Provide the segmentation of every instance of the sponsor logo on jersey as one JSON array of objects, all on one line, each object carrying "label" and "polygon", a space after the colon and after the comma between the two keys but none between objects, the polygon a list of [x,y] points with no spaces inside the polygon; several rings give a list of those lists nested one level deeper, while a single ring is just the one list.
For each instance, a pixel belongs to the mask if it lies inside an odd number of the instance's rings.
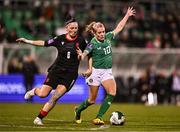
[{"label": "sponsor logo on jersey", "polygon": [[101,50],[101,47],[98,47],[97,50]]}]

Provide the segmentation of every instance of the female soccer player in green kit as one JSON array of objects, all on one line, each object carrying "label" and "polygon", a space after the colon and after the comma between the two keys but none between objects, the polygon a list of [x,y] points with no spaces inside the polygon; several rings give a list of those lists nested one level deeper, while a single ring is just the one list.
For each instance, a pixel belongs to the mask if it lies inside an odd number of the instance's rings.
[{"label": "female soccer player in green kit", "polygon": [[91,54],[92,56],[92,68],[87,70],[89,71],[84,74],[86,75],[90,74],[92,71],[92,73],[86,80],[87,84],[89,85],[90,91],[88,99],[83,102],[78,106],[80,107],[75,108],[75,120],[77,124],[81,123],[81,112],[87,108],[89,106],[95,103],[99,87],[101,85],[103,86],[107,93],[106,97],[103,102],[96,117],[92,122],[96,125],[103,125],[104,123],[105,122],[101,119],[110,106],[116,93],[116,83],[112,74],[112,53],[111,44],[114,37],[116,35],[122,30],[126,23],[129,17],[135,15],[135,9],[132,8],[134,7],[129,7],[126,14],[123,19],[119,22],[117,26],[113,31],[106,33],[105,32],[105,28],[103,24],[99,22],[93,22],[88,25],[86,30],[94,35],[94,36],[88,45],[83,53],[79,48],[77,51],[79,57],[83,60],[86,55]]}]

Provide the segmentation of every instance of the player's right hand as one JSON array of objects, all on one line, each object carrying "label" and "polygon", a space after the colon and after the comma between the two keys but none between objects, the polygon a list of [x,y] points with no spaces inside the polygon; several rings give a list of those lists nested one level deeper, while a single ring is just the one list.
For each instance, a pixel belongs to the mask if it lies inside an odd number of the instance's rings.
[{"label": "player's right hand", "polygon": [[78,54],[78,59],[81,60],[82,58],[82,52],[80,48],[79,47],[78,45],[76,48],[77,56]]},{"label": "player's right hand", "polygon": [[27,41],[27,39],[23,38],[19,38],[15,41],[19,42],[23,42],[26,43]]},{"label": "player's right hand", "polygon": [[135,16],[136,12],[136,10],[132,7],[128,7],[127,14],[129,16]]}]

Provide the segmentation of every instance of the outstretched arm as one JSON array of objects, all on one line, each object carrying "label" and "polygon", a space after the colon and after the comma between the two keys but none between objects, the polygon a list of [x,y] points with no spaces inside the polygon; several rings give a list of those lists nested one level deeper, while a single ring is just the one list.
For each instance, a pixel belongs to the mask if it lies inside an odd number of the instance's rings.
[{"label": "outstretched arm", "polygon": [[83,76],[87,78],[88,77],[92,74],[92,57],[88,57],[88,69],[83,73],[82,74]]},{"label": "outstretched arm", "polygon": [[40,40],[32,41],[34,40],[29,40],[25,38],[20,38],[16,40],[18,42],[22,42],[33,45],[40,46],[44,46],[45,41]]},{"label": "outstretched arm", "polygon": [[119,22],[117,26],[113,31],[115,35],[119,33],[124,27],[127,21],[130,16],[134,16],[136,12],[134,8],[133,10],[133,7],[128,7],[127,13],[126,14],[123,19]]}]

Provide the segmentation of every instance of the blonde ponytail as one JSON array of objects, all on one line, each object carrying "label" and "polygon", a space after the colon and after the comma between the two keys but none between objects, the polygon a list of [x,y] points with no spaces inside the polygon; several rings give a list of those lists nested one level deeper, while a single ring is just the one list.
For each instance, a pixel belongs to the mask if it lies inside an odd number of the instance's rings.
[{"label": "blonde ponytail", "polygon": [[86,32],[88,32],[92,34],[96,33],[95,32],[95,29],[93,27],[95,23],[96,25],[96,22],[91,22],[90,24],[86,26]]},{"label": "blonde ponytail", "polygon": [[101,28],[105,26],[100,22],[91,22],[90,24],[86,26],[86,32],[88,32],[92,34],[93,36],[95,34],[98,28]]}]

